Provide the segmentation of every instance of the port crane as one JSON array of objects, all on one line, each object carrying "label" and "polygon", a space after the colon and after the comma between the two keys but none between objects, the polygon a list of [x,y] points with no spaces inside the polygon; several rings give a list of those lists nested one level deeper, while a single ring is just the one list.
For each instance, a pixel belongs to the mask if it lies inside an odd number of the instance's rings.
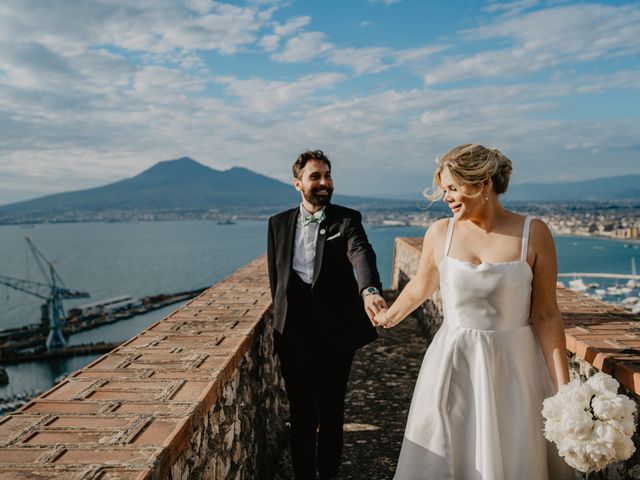
[{"label": "port crane", "polygon": [[43,275],[46,283],[14,278],[0,275],[0,284],[45,300],[43,307],[43,326],[48,323],[49,330],[46,342],[47,349],[51,351],[66,347],[67,342],[62,332],[62,325],[66,320],[62,299],[86,298],[90,297],[88,293],[67,288],[51,262],[37,248],[29,237],[24,237],[39,269]]}]

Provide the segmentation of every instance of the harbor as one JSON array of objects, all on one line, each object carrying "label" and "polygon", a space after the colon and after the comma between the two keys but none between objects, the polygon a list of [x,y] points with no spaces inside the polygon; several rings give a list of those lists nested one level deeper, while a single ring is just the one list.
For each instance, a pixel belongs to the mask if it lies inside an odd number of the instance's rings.
[{"label": "harbor", "polygon": [[[106,300],[93,303],[71,309],[61,330],[65,338],[77,333],[93,329],[124,320],[193,298],[206,289],[200,288],[193,290],[169,294],[156,295],[135,299],[128,295]],[[67,345],[53,350],[47,349],[46,342],[49,332],[48,324],[44,321],[36,324],[28,324],[23,327],[0,330],[0,364],[16,363],[22,361],[44,360],[64,357],[108,352],[119,343],[107,342],[101,342],[77,345]]]},{"label": "harbor", "polygon": [[[567,283],[567,288],[576,292],[584,294],[597,300],[601,300],[618,306],[635,314],[640,313],[640,275],[637,274],[636,261],[635,257],[631,257],[631,274],[611,273],[578,272],[570,273],[562,273],[558,274],[559,281],[558,286],[565,286],[561,279],[570,278]],[[613,284],[603,282],[614,282]]]}]

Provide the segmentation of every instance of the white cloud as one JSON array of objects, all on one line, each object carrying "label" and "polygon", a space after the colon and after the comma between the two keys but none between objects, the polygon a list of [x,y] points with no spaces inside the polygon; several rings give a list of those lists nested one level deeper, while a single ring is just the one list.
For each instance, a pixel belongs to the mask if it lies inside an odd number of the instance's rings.
[{"label": "white cloud", "polygon": [[501,20],[485,26],[463,32],[467,39],[471,41],[507,38],[514,43],[511,47],[499,50],[482,51],[474,55],[446,60],[425,75],[425,82],[429,85],[472,78],[483,78],[529,74],[549,67],[591,61],[606,57],[632,55],[640,53],[640,5],[630,5],[618,7],[588,4],[549,8]]},{"label": "white cloud", "polygon": [[215,80],[226,86],[228,93],[240,98],[243,104],[251,110],[260,113],[268,113],[281,108],[299,100],[306,104],[309,102],[309,95],[319,90],[330,89],[337,83],[345,79],[344,75],[336,73],[325,73],[314,75],[304,76],[293,82],[275,81],[268,81],[260,79],[241,80],[231,77],[220,77]]},{"label": "white cloud", "polygon": [[277,61],[286,63],[305,62],[321,58],[333,65],[349,67],[357,75],[382,72],[398,66],[408,64],[419,61],[429,56],[449,48],[445,45],[435,45],[416,48],[395,50],[387,47],[340,47],[329,42],[326,35],[320,32],[301,32],[296,36],[289,39],[281,52],[272,54],[272,58]]},{"label": "white cloud", "polygon": [[296,62],[302,62],[309,61],[332,49],[331,44],[326,41],[326,35],[321,32],[302,32],[296,36],[287,40],[283,50],[273,55],[272,58],[277,61],[289,63]]},{"label": "white cloud", "polygon": [[273,33],[264,36],[260,39],[259,44],[266,52],[274,52],[279,47],[280,41],[284,38],[292,35],[307,25],[311,19],[309,16],[299,16],[288,19],[285,23],[281,24],[277,22],[273,22]]},{"label": "white cloud", "polygon": [[389,48],[377,47],[372,47],[368,48],[349,48],[333,49],[329,56],[330,62],[336,65],[348,66],[358,75],[365,73],[377,73],[386,70],[391,66],[385,62],[390,52]]},{"label": "white cloud", "polygon": [[187,94],[191,92],[203,90],[206,86],[206,82],[200,78],[190,76],[177,69],[155,66],[146,66],[136,71],[133,80],[133,93],[138,96],[153,97],[154,102],[173,101],[172,96],[167,97],[167,93],[180,94]]},{"label": "white cloud", "polygon": [[277,50],[280,42],[280,37],[277,35],[265,35],[260,39],[259,44],[265,51],[270,52]]},{"label": "white cloud", "polygon": [[311,19],[309,16],[299,16],[288,19],[284,24],[276,24],[274,27],[274,34],[281,36],[289,36],[295,33],[310,23]]},{"label": "white cloud", "polygon": [[505,2],[493,1],[488,4],[484,9],[485,11],[490,12],[496,12],[503,13],[506,15],[514,15],[519,13],[523,11],[539,5],[539,0],[515,0],[517,1]]},{"label": "white cloud", "polygon": [[73,2],[57,2],[50,0],[22,0],[4,3],[0,12],[0,39],[15,41],[27,39],[45,44],[58,51],[68,52],[88,44],[113,46],[129,50],[145,52],[168,53],[176,49],[211,49],[226,53],[233,53],[255,42],[258,31],[266,26],[273,12],[272,8],[263,9],[254,6],[240,7],[225,3],[196,0],[183,4],[168,0],[159,0],[150,3],[98,0],[86,3],[80,8]]},{"label": "white cloud", "polygon": [[399,50],[394,52],[397,64],[401,65],[424,59],[425,58],[444,51],[450,48],[450,45],[431,45],[429,46]]},{"label": "white cloud", "polygon": [[210,12],[215,6],[215,0],[183,0],[183,2],[187,8],[189,8],[195,12],[199,14],[205,14]]}]

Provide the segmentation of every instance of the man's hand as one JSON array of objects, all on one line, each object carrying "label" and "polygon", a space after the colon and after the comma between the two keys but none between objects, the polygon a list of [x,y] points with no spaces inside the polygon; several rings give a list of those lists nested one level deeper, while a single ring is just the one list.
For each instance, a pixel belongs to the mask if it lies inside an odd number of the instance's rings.
[{"label": "man's hand", "polygon": [[387,309],[383,309],[374,317],[373,322],[374,326],[381,327],[385,329],[391,328],[398,324],[402,319],[397,320],[393,321],[388,317],[388,313]]},{"label": "man's hand", "polygon": [[374,322],[374,318],[379,312],[388,308],[386,303],[384,299],[381,295],[377,294],[371,294],[364,297],[364,302],[365,310],[370,319],[371,322],[374,327],[378,325]]}]

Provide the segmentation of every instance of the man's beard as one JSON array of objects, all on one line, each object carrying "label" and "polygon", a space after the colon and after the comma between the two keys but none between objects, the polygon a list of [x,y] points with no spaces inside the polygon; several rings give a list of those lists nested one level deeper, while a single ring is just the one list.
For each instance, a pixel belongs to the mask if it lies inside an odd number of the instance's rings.
[{"label": "man's beard", "polygon": [[[316,206],[326,206],[330,202],[333,191],[333,188],[323,187],[319,187],[303,192],[305,198],[311,205]],[[323,191],[329,192],[325,195],[320,195],[316,192]]]}]

